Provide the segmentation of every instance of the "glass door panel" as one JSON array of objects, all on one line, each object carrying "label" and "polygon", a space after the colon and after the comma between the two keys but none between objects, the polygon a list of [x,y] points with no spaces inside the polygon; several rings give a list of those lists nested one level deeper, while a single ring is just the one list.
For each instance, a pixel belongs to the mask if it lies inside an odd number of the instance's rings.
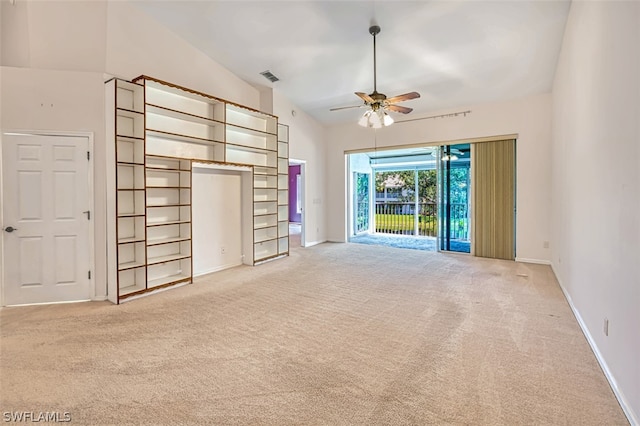
[{"label": "glass door panel", "polygon": [[356,234],[368,231],[370,226],[370,186],[371,174],[355,172],[354,177],[354,233]]},{"label": "glass door panel", "polygon": [[470,157],[470,144],[458,144],[441,146],[438,155],[438,213],[439,217],[438,242],[438,250],[470,253]]}]

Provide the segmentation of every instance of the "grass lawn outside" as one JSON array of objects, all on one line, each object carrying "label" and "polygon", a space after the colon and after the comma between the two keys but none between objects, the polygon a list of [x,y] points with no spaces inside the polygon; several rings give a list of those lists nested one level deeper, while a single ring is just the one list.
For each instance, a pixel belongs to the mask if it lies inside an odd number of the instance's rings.
[{"label": "grass lawn outside", "polygon": [[[415,219],[413,214],[376,214],[375,217],[376,232],[404,234],[413,234],[415,226]],[[420,215],[419,218],[419,234],[423,236],[436,236],[437,232],[437,218],[432,216]]]}]

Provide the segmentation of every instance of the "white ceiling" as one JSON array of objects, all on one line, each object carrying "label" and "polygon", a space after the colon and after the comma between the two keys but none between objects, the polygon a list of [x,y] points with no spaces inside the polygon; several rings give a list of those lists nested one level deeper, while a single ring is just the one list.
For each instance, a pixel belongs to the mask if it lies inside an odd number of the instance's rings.
[{"label": "white ceiling", "polygon": [[[167,27],[240,77],[254,85],[272,87],[319,121],[326,124],[356,120],[363,110],[356,109],[328,112],[331,107],[357,105],[361,102],[353,93],[359,91],[370,93],[373,89],[373,39],[367,30],[373,22],[382,27],[377,39],[377,89],[388,97],[417,90],[422,98],[401,103],[414,109],[413,116],[447,108],[456,108],[476,103],[515,98],[550,91],[570,5],[570,1],[396,1],[182,1],[146,0],[135,4]],[[258,73],[269,70],[281,80],[272,84]]]}]

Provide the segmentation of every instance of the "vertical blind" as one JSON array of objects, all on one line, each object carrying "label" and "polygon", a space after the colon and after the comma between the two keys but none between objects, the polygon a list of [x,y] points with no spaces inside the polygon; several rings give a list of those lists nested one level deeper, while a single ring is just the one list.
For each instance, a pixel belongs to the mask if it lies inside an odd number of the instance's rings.
[{"label": "vertical blind", "polygon": [[472,169],[474,185],[473,194],[473,235],[472,239],[473,249],[472,253],[476,256],[511,260],[515,259],[515,140],[506,140],[477,143],[473,144]]}]

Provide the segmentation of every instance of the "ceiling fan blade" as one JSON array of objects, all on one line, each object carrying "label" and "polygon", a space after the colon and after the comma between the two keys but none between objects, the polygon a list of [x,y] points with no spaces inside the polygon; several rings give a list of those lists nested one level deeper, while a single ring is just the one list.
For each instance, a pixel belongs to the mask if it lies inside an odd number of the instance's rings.
[{"label": "ceiling fan blade", "polygon": [[411,92],[407,93],[389,98],[385,99],[388,104],[392,104],[408,100],[415,99],[420,97],[420,94],[416,92]]},{"label": "ceiling fan blade", "polygon": [[375,102],[373,98],[371,98],[368,94],[361,92],[355,92],[355,94],[361,98],[365,103],[369,104]]},{"label": "ceiling fan blade", "polygon": [[353,105],[355,106],[350,106],[338,107],[332,108],[328,111],[334,111],[346,109],[356,108],[360,108],[366,106],[364,105]]},{"label": "ceiling fan blade", "polygon": [[407,114],[414,110],[411,108],[406,107],[397,105],[390,105],[386,106],[386,109],[396,112],[406,114]]}]

